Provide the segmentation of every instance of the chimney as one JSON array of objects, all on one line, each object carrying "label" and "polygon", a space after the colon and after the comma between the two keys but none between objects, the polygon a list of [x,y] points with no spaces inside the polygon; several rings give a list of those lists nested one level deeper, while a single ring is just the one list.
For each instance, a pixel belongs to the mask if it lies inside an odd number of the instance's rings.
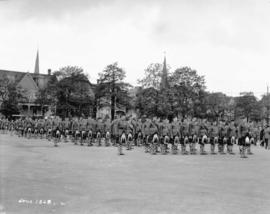
[{"label": "chimney", "polygon": [[48,69],[48,75],[51,75],[51,69]]}]

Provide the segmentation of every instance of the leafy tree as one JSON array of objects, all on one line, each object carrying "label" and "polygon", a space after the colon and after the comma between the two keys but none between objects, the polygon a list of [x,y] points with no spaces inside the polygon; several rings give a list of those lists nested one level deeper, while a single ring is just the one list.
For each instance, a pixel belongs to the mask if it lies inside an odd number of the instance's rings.
[{"label": "leafy tree", "polygon": [[64,66],[66,67],[61,67],[59,70],[54,72],[54,74],[57,78],[59,80],[69,77],[76,76],[84,74],[86,76],[84,73],[83,68],[76,66]]},{"label": "leafy tree", "polygon": [[261,117],[259,112],[260,106],[256,98],[252,92],[242,92],[239,97],[236,98],[236,104],[235,113],[237,117],[241,117],[246,119],[248,123],[251,120],[259,120],[260,118]]},{"label": "leafy tree", "polygon": [[2,101],[1,108],[1,112],[5,117],[10,118],[15,114],[19,114],[19,112],[18,103],[24,99],[23,92],[20,88],[17,88],[15,84],[9,81],[7,85],[5,85],[6,88],[4,89],[4,85],[1,86],[2,89],[1,90],[2,92],[5,91],[5,95],[1,97]]},{"label": "leafy tree", "polygon": [[216,92],[212,93],[208,93],[206,97],[207,113],[207,117],[216,121],[220,118],[223,118],[225,115],[226,111],[229,111],[229,104],[230,98],[225,95],[225,94],[219,92]]},{"label": "leafy tree", "polygon": [[199,118],[206,118],[207,116],[207,106],[206,99],[207,93],[203,90],[199,90],[199,91],[196,97],[195,98],[193,105],[193,116]]},{"label": "leafy tree", "polygon": [[270,95],[264,94],[266,95],[263,95],[260,101],[260,104],[262,108],[262,117],[266,119],[266,120],[269,125],[269,121],[270,107]]},{"label": "leafy tree", "polygon": [[117,62],[114,63],[109,65],[101,72],[99,74],[98,84],[96,90],[96,102],[99,108],[100,106],[101,108],[102,103],[107,102],[105,103],[110,104],[111,110],[111,119],[113,120],[115,116],[115,109],[116,105],[123,105],[127,107],[129,103],[130,99],[129,94],[128,96],[128,91],[131,87],[131,85],[123,81],[126,76],[125,70],[120,67],[119,67]]},{"label": "leafy tree", "polygon": [[152,63],[145,69],[145,73],[144,78],[138,80],[138,83],[144,88],[149,88],[153,87],[155,89],[160,89],[160,85],[162,76],[162,73],[163,65],[159,63]]},{"label": "leafy tree", "polygon": [[7,76],[4,76],[4,77],[0,79],[0,102],[2,102],[8,99],[8,93],[9,95],[8,88],[8,87],[10,83],[9,78],[8,80]]},{"label": "leafy tree", "polygon": [[[145,71],[145,77],[138,81],[144,89],[140,92],[137,98],[137,102],[136,107],[142,112],[149,115],[153,114],[153,109],[155,109],[154,114],[159,117],[171,119],[175,116],[181,115],[184,118],[191,115],[201,117],[206,117],[205,86],[205,82],[204,77],[197,74],[197,71],[192,69],[188,67],[184,67],[177,69],[172,73],[168,75],[169,87],[161,90],[160,86],[163,66],[157,63],[155,64],[151,64]],[[155,102],[150,104],[147,102]]]},{"label": "leafy tree", "polygon": [[44,88],[39,89],[38,93],[36,94],[36,98],[35,102],[39,105],[41,106],[41,110],[43,117],[46,109],[45,108],[46,105],[51,106],[56,106],[57,100],[56,101],[57,87],[57,79],[55,75],[52,75],[49,80],[46,87]]},{"label": "leafy tree", "polygon": [[63,117],[72,116],[88,116],[91,114],[90,110],[93,106],[94,96],[91,85],[89,81],[87,76],[83,72],[83,71],[80,67],[74,66],[68,66],[62,68],[54,73],[54,74],[58,80],[54,86],[55,90],[55,96],[57,103],[57,114],[59,114]]},{"label": "leafy tree", "polygon": [[141,115],[145,115],[149,117],[157,116],[159,99],[159,91],[153,87],[148,88],[142,89],[137,93],[137,96],[135,104],[135,108],[138,109]]},{"label": "leafy tree", "polygon": [[[199,113],[198,111],[202,110],[206,107],[201,106],[203,98],[203,92],[205,89],[205,81],[203,76],[198,75],[196,70],[192,70],[191,68],[187,67],[181,67],[183,68],[176,69],[172,74],[169,79],[169,82],[174,93],[175,101],[174,107],[177,112],[176,113],[181,115],[184,118],[195,113],[198,117]],[[196,108],[195,106],[196,103]]]}]

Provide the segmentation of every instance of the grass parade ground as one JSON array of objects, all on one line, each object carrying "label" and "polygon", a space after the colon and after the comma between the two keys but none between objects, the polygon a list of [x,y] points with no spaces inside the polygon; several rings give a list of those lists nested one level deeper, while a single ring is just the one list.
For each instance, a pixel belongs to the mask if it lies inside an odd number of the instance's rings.
[{"label": "grass parade ground", "polygon": [[[249,155],[246,159],[240,158],[238,146],[234,146],[235,155],[183,155],[179,154],[175,155],[152,155],[144,153],[143,147],[137,147],[130,151],[124,150],[125,156],[118,156],[116,147],[91,147],[76,145],[70,143],[60,143],[59,147],[54,147],[52,142],[45,140],[20,138],[14,136],[0,134],[0,214],[21,213],[100,213],[135,214],[144,213],[163,214],[167,213],[214,214],[236,213],[241,214],[270,214],[270,151],[257,146],[252,146],[253,155]],[[205,151],[210,152],[208,144]]]}]

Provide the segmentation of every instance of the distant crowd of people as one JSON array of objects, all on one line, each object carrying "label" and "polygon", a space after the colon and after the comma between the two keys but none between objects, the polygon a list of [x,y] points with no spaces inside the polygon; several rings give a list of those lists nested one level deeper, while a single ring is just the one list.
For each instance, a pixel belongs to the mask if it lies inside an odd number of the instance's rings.
[{"label": "distant crowd of people", "polygon": [[256,123],[251,123],[241,122],[237,123],[233,122],[210,122],[205,120],[191,119],[181,120],[176,118],[171,122],[157,118],[150,119],[145,117],[139,118],[127,117],[123,117],[116,119],[111,122],[109,118],[105,120],[89,118],[68,118],[62,119],[58,117],[45,119],[35,119],[27,118],[10,121],[6,119],[0,119],[0,125],[1,133],[5,133],[10,132],[11,135],[16,134],[20,137],[33,138],[44,138],[54,142],[54,146],[58,146],[59,142],[72,142],[76,145],[99,146],[117,146],[119,155],[123,155],[123,147],[130,150],[137,146],[144,146],[145,152],[153,155],[158,154],[175,154],[180,153],[184,155],[198,153],[202,155],[208,154],[205,150],[206,143],[210,145],[210,154],[234,154],[233,149],[234,145],[239,146],[240,157],[244,158],[251,153],[251,145],[259,145],[267,149],[269,148],[270,129],[268,125],[264,127]]}]

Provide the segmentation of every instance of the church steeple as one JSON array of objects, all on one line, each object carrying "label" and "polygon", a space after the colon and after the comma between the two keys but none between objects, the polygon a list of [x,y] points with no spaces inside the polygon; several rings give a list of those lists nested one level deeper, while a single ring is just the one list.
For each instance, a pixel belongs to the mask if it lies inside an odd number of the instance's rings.
[{"label": "church steeple", "polygon": [[35,67],[34,72],[35,74],[39,74],[39,51],[37,50],[36,60],[35,63]]},{"label": "church steeple", "polygon": [[168,88],[168,74],[167,69],[166,58],[166,54],[164,57],[163,65],[162,74],[161,85],[161,89],[165,89]]}]

